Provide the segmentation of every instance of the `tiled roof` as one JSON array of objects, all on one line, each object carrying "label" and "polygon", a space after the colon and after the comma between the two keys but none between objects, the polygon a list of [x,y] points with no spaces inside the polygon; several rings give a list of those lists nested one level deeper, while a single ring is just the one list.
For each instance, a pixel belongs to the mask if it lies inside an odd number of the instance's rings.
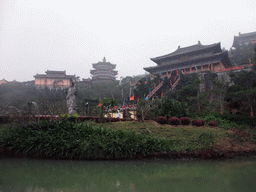
[{"label": "tiled roof", "polygon": [[206,49],[211,48],[217,47],[221,51],[220,47],[220,43],[213,44],[207,45],[202,45],[199,40],[198,44],[182,48],[180,48],[180,45],[177,50],[169,54],[161,56],[155,58],[151,58],[152,61],[157,62],[159,60],[172,57],[175,56],[185,54],[192,52],[196,52],[197,51]]},{"label": "tiled roof", "polygon": [[[220,60],[224,57],[229,57],[226,55],[228,55],[227,51],[223,52],[217,53],[216,54],[205,57],[202,57],[193,59],[193,58],[189,60],[180,61],[167,65],[159,65],[151,67],[147,67],[143,69],[149,72],[152,72],[156,70],[160,70],[169,68],[174,69],[180,69],[184,68],[184,64],[187,65],[185,68],[193,66],[204,65],[209,64],[209,62],[212,63],[220,62]],[[224,63],[224,65],[230,65],[230,63]]]},{"label": "tiled roof", "polygon": [[48,70],[44,73],[49,74],[62,74],[66,75],[66,71],[65,70],[63,71],[56,71],[52,70]]},{"label": "tiled roof", "polygon": [[47,74],[37,74],[33,77],[38,78],[61,78],[68,79],[73,78],[76,76],[74,75],[66,75],[66,71],[53,71],[47,70],[45,73]]},{"label": "tiled roof", "polygon": [[245,34],[239,33],[239,37],[243,37],[252,36],[256,36],[256,32],[252,32],[248,33],[243,33]]},{"label": "tiled roof", "polygon": [[256,32],[252,32],[250,33],[245,33],[243,34],[239,33],[239,36],[234,36],[233,44],[232,47],[236,47],[236,45],[240,43],[241,40],[242,42],[247,41],[248,43],[248,39],[250,41],[256,40]]}]

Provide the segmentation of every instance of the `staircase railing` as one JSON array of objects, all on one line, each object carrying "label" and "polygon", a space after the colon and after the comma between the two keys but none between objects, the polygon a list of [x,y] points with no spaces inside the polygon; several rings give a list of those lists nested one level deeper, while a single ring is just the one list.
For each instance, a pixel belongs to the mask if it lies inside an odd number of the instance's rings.
[{"label": "staircase railing", "polygon": [[[159,86],[157,86],[146,96],[145,100],[147,100],[151,98],[163,85],[164,82],[162,81],[157,85]],[[168,75],[168,78],[166,79],[170,79],[171,75],[172,74]]]}]

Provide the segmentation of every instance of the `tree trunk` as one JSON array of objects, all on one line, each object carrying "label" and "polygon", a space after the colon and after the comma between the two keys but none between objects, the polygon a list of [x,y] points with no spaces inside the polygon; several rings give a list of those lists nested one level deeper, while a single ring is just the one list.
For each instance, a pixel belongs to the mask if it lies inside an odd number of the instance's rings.
[{"label": "tree trunk", "polygon": [[222,94],[220,92],[220,104],[221,112],[219,113],[223,114],[224,113],[224,109],[222,99]]}]

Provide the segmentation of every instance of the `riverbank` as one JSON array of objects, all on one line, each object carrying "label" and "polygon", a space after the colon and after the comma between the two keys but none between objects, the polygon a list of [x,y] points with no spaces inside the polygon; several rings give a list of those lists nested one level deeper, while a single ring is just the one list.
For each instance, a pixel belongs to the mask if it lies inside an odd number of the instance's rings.
[{"label": "riverbank", "polygon": [[[85,122],[88,127],[84,128],[72,124],[64,132],[59,124],[56,129],[53,125],[34,129],[35,125],[31,127],[23,127],[23,132],[20,133],[20,139],[17,133],[17,129],[12,133],[15,139],[12,145],[5,142],[1,141],[0,157],[23,157],[32,158],[55,159],[81,159],[104,160],[122,160],[135,159],[133,160],[153,159],[157,160],[162,159],[207,159],[230,158],[234,158],[242,156],[256,156],[256,145],[252,135],[246,130],[239,130],[235,129],[225,130],[218,127],[213,127],[205,126],[199,127],[188,125],[189,126],[180,125],[176,126],[159,124],[154,121],[148,121],[144,124],[140,122],[130,121],[132,122],[119,122],[103,123],[104,128],[93,122]],[[29,138],[22,135],[25,129],[27,132],[23,135],[31,134]],[[62,134],[51,135],[55,132],[58,132],[62,131]],[[89,129],[92,131],[89,133],[82,132]],[[35,136],[35,130],[41,134]],[[7,125],[1,126],[7,129]],[[28,143],[26,147],[24,143]],[[75,131],[79,132],[78,135]]]}]

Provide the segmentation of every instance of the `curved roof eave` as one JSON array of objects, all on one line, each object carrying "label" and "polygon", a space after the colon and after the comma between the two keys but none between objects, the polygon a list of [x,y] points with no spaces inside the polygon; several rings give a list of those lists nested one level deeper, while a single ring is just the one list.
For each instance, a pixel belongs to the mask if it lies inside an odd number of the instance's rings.
[{"label": "curved roof eave", "polygon": [[208,48],[217,47],[221,50],[220,46],[220,42],[218,43],[207,45],[203,45],[199,42],[198,44],[182,48],[179,48],[175,51],[169,54],[153,58],[150,58],[150,59],[158,64],[160,63],[160,60],[167,58],[169,58],[175,56],[181,55],[189,53],[194,52],[201,50],[208,49]]},{"label": "curved roof eave", "polygon": [[[169,67],[173,65],[177,65],[185,62],[183,61],[180,62],[179,62],[169,65],[159,65],[150,67],[142,68],[148,72],[151,72],[157,69],[159,69]],[[212,55],[204,58],[196,58],[195,60],[199,59],[203,59],[210,58],[216,56],[222,55],[223,57],[221,58],[228,57],[228,51],[223,51],[223,52],[215,54],[216,55]],[[190,62],[188,61],[184,61],[186,62]],[[219,61],[221,60],[220,58]]]}]

